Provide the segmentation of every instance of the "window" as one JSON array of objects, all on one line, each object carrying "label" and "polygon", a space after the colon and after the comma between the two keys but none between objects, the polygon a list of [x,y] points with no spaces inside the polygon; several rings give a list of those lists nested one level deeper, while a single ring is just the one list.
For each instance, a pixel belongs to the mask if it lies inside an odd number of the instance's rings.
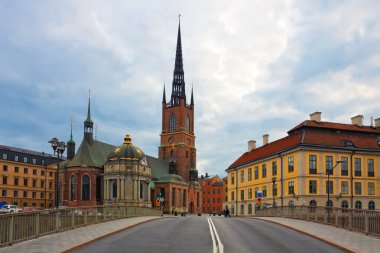
[{"label": "window", "polygon": [[326,173],[329,173],[331,176],[332,172],[333,162],[333,157],[331,156],[326,156]]},{"label": "window", "polygon": [[241,170],[241,183],[245,182],[244,181],[244,170]]},{"label": "window", "polygon": [[333,192],[333,181],[326,181],[326,194],[330,193],[328,194],[333,194],[334,190]]},{"label": "window", "polygon": [[316,174],[317,172],[317,168],[316,155],[309,155],[309,174]]},{"label": "window", "polygon": [[176,121],[174,113],[171,113],[170,117],[169,132],[175,132],[176,128],[175,130]]},{"label": "window", "polygon": [[15,173],[19,173],[19,167],[15,167],[14,169]]},{"label": "window", "polygon": [[368,210],[375,210],[375,203],[372,199],[370,202],[369,200],[368,206]]},{"label": "window", "polygon": [[3,165],[3,171],[8,171],[8,166],[7,165]]},{"label": "window", "polygon": [[14,192],[14,197],[17,198],[18,196],[18,191],[16,189]]},{"label": "window", "polygon": [[262,167],[262,177],[265,178],[266,178],[266,173],[267,175],[266,171],[267,172],[266,168],[266,164],[263,164]]},{"label": "window", "polygon": [[248,168],[248,181],[252,181],[252,168]]},{"label": "window", "polygon": [[248,214],[252,214],[252,204],[248,204]]},{"label": "window", "polygon": [[231,205],[231,214],[234,214],[234,205]]},{"label": "window", "polygon": [[277,196],[277,184],[274,184],[273,187],[272,191],[273,189],[273,194],[272,192],[273,196]]},{"label": "window", "polygon": [[3,176],[3,185],[7,185],[7,179],[8,177],[7,176]]},{"label": "window", "polygon": [[348,208],[348,202],[345,200],[343,200],[341,204],[341,207],[344,208]]},{"label": "window", "polygon": [[368,182],[368,195],[374,195],[375,193],[375,186],[374,182]]},{"label": "window", "polygon": [[28,168],[24,168],[24,174],[28,174]]},{"label": "window", "polygon": [[82,200],[86,201],[90,200],[90,177],[88,175],[84,175],[82,178]]},{"label": "window", "polygon": [[292,200],[291,199],[288,203],[289,208],[290,207],[294,207],[294,201]]},{"label": "window", "polygon": [[290,195],[294,194],[294,182],[292,181],[288,183],[288,194]]},{"label": "window", "polygon": [[248,190],[248,199],[252,199],[252,190],[250,187]]},{"label": "window", "polygon": [[244,201],[244,190],[241,190],[241,201]]},{"label": "window", "polygon": [[326,200],[326,206],[329,207],[333,207],[333,203],[332,200],[328,200],[327,202]]},{"label": "window", "polygon": [[357,200],[355,203],[355,209],[362,209],[362,205],[361,201]]},{"label": "window", "polygon": [[41,188],[43,188],[44,190],[45,186],[45,181],[43,180],[41,180],[40,184]]},{"label": "window", "polygon": [[316,207],[317,206],[317,202],[315,200],[311,200],[309,203],[309,206],[312,207]]},{"label": "window", "polygon": [[355,176],[361,176],[361,158],[355,158],[354,163],[355,172]]},{"label": "window", "polygon": [[32,182],[33,187],[36,188],[37,186],[37,180],[34,179]]},{"label": "window", "polygon": [[213,188],[212,193],[215,194],[215,189],[214,190]]},{"label": "window", "polygon": [[341,193],[344,194],[348,194],[348,181],[342,181],[341,184]]},{"label": "window", "polygon": [[49,181],[49,189],[52,189],[53,187],[53,182],[51,181]]},{"label": "window", "polygon": [[234,173],[231,173],[231,183],[233,186],[235,182],[234,177]]},{"label": "window", "polygon": [[277,175],[277,161],[273,161],[272,164],[272,174],[273,176]]},{"label": "window", "polygon": [[53,172],[49,172],[49,177],[53,177]]},{"label": "window", "polygon": [[45,160],[41,160],[41,163],[44,167],[45,163]]},{"label": "window", "polygon": [[231,191],[231,201],[234,201],[235,196],[234,195],[234,191]]},{"label": "window", "polygon": [[45,170],[41,170],[41,176],[45,176]]},{"label": "window", "polygon": [[17,163],[19,160],[19,156],[15,155],[14,159]]},{"label": "window", "polygon": [[19,178],[14,178],[14,184],[16,187],[19,183]]},{"label": "window", "polygon": [[28,158],[27,157],[23,157],[23,162],[26,163],[28,162]]},{"label": "window", "polygon": [[254,172],[254,179],[258,179],[259,177],[259,170],[258,166],[256,166]]},{"label": "window", "polygon": [[240,214],[243,215],[244,215],[244,206],[242,203],[240,209]]},{"label": "window", "polygon": [[374,159],[368,159],[368,177],[374,177]]},{"label": "window", "polygon": [[33,165],[34,164],[36,164],[36,159],[34,157],[32,160]]},{"label": "window", "polygon": [[200,204],[200,194],[201,193],[197,192],[196,200],[197,208],[199,208]]},{"label": "window", "polygon": [[362,193],[362,183],[360,182],[355,182],[355,195],[361,195]]},{"label": "window", "polygon": [[33,169],[33,175],[37,175],[37,170],[35,169]]},{"label": "window", "polygon": [[259,189],[257,186],[255,189],[255,198],[257,198]]},{"label": "window", "polygon": [[7,197],[7,190],[2,190],[2,195],[3,197]]},{"label": "window", "polygon": [[309,183],[309,193],[312,194],[316,194],[317,192],[317,181],[315,180],[310,180]]},{"label": "window", "polygon": [[262,188],[262,193],[263,197],[267,197],[267,188],[268,187],[264,186]]},{"label": "window", "polygon": [[27,198],[27,191],[23,191],[23,197],[26,198]]},{"label": "window", "polygon": [[346,157],[341,157],[341,162],[342,160],[341,167],[341,175],[344,176],[348,176],[348,158]]},{"label": "window", "polygon": [[7,156],[8,158],[7,154],[3,153],[2,157],[3,157],[4,160],[7,160]]},{"label": "window", "polygon": [[44,199],[45,196],[43,192],[40,193],[40,198],[43,199]]},{"label": "window", "polygon": [[36,192],[32,192],[32,198],[34,198],[35,200],[36,196]]},{"label": "window", "polygon": [[292,156],[290,157],[288,157],[288,172],[293,172],[294,170],[294,157]]},{"label": "window", "polygon": [[189,133],[190,133],[190,118],[188,114],[186,116],[186,123],[185,121],[186,127],[186,132]]}]

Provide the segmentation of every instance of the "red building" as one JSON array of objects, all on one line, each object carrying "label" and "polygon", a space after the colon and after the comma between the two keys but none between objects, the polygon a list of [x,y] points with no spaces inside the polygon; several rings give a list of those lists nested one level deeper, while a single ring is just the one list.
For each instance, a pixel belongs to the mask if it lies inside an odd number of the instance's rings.
[{"label": "red building", "polygon": [[198,181],[198,182],[201,187],[203,191],[203,196],[202,211],[205,213],[222,213],[223,211],[223,185],[224,185],[222,180],[219,176],[215,176],[209,177],[207,173],[205,177],[201,176],[201,177]]}]

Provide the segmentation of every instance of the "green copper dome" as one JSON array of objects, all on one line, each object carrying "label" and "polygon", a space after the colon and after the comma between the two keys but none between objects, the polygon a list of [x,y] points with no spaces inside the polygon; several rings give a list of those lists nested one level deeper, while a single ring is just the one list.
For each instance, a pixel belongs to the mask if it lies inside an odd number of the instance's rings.
[{"label": "green copper dome", "polygon": [[120,160],[128,161],[132,161],[130,162],[137,161],[146,160],[145,155],[142,150],[132,144],[131,139],[129,134],[125,135],[124,141],[122,145],[115,148],[108,157],[108,161],[122,161]]}]

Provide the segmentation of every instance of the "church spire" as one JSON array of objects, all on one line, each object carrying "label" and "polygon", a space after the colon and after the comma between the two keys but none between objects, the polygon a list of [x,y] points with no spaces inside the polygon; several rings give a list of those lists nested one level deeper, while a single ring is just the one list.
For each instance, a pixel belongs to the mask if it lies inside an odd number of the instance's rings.
[{"label": "church spire", "polygon": [[89,93],[88,108],[87,117],[85,121],[84,122],[84,137],[88,143],[92,144],[93,140],[93,124],[94,124],[92,120],[91,119],[91,112],[90,107],[91,109],[90,102],[91,92],[89,89]]},{"label": "church spire", "polygon": [[[179,22],[177,40],[176,55],[175,62],[175,66],[173,76],[172,90],[171,99],[171,104],[172,106],[176,106],[180,104],[180,99],[184,99],[186,105],[185,83],[184,77],[183,62],[182,52],[181,37],[180,20]],[[180,14],[179,17],[180,19]]]},{"label": "church spire", "polygon": [[164,83],[164,87],[163,94],[163,98],[162,103],[165,104],[166,104],[166,96],[165,85],[165,81]]},{"label": "church spire", "polygon": [[193,86],[192,84],[191,97],[191,101],[190,105],[194,105],[193,91]]},{"label": "church spire", "polygon": [[70,135],[70,139],[67,143],[67,159],[69,159],[70,160],[74,158],[75,154],[75,141],[73,139],[72,129],[73,127],[73,117],[71,114],[70,123],[70,129],[71,127]]}]

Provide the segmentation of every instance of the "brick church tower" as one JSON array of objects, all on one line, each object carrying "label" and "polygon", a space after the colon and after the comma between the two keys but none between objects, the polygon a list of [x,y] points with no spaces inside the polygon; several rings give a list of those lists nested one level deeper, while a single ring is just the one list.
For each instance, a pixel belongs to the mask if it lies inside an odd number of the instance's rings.
[{"label": "brick church tower", "polygon": [[185,88],[184,74],[182,52],[180,23],[178,29],[177,44],[171,96],[170,100],[167,104],[166,99],[165,87],[164,86],[162,105],[162,125],[161,140],[159,150],[159,158],[170,162],[170,166],[169,173],[179,175],[186,181],[197,181],[198,175],[196,168],[196,154],[194,128],[194,104],[193,91],[192,89],[190,105],[187,102]]}]

